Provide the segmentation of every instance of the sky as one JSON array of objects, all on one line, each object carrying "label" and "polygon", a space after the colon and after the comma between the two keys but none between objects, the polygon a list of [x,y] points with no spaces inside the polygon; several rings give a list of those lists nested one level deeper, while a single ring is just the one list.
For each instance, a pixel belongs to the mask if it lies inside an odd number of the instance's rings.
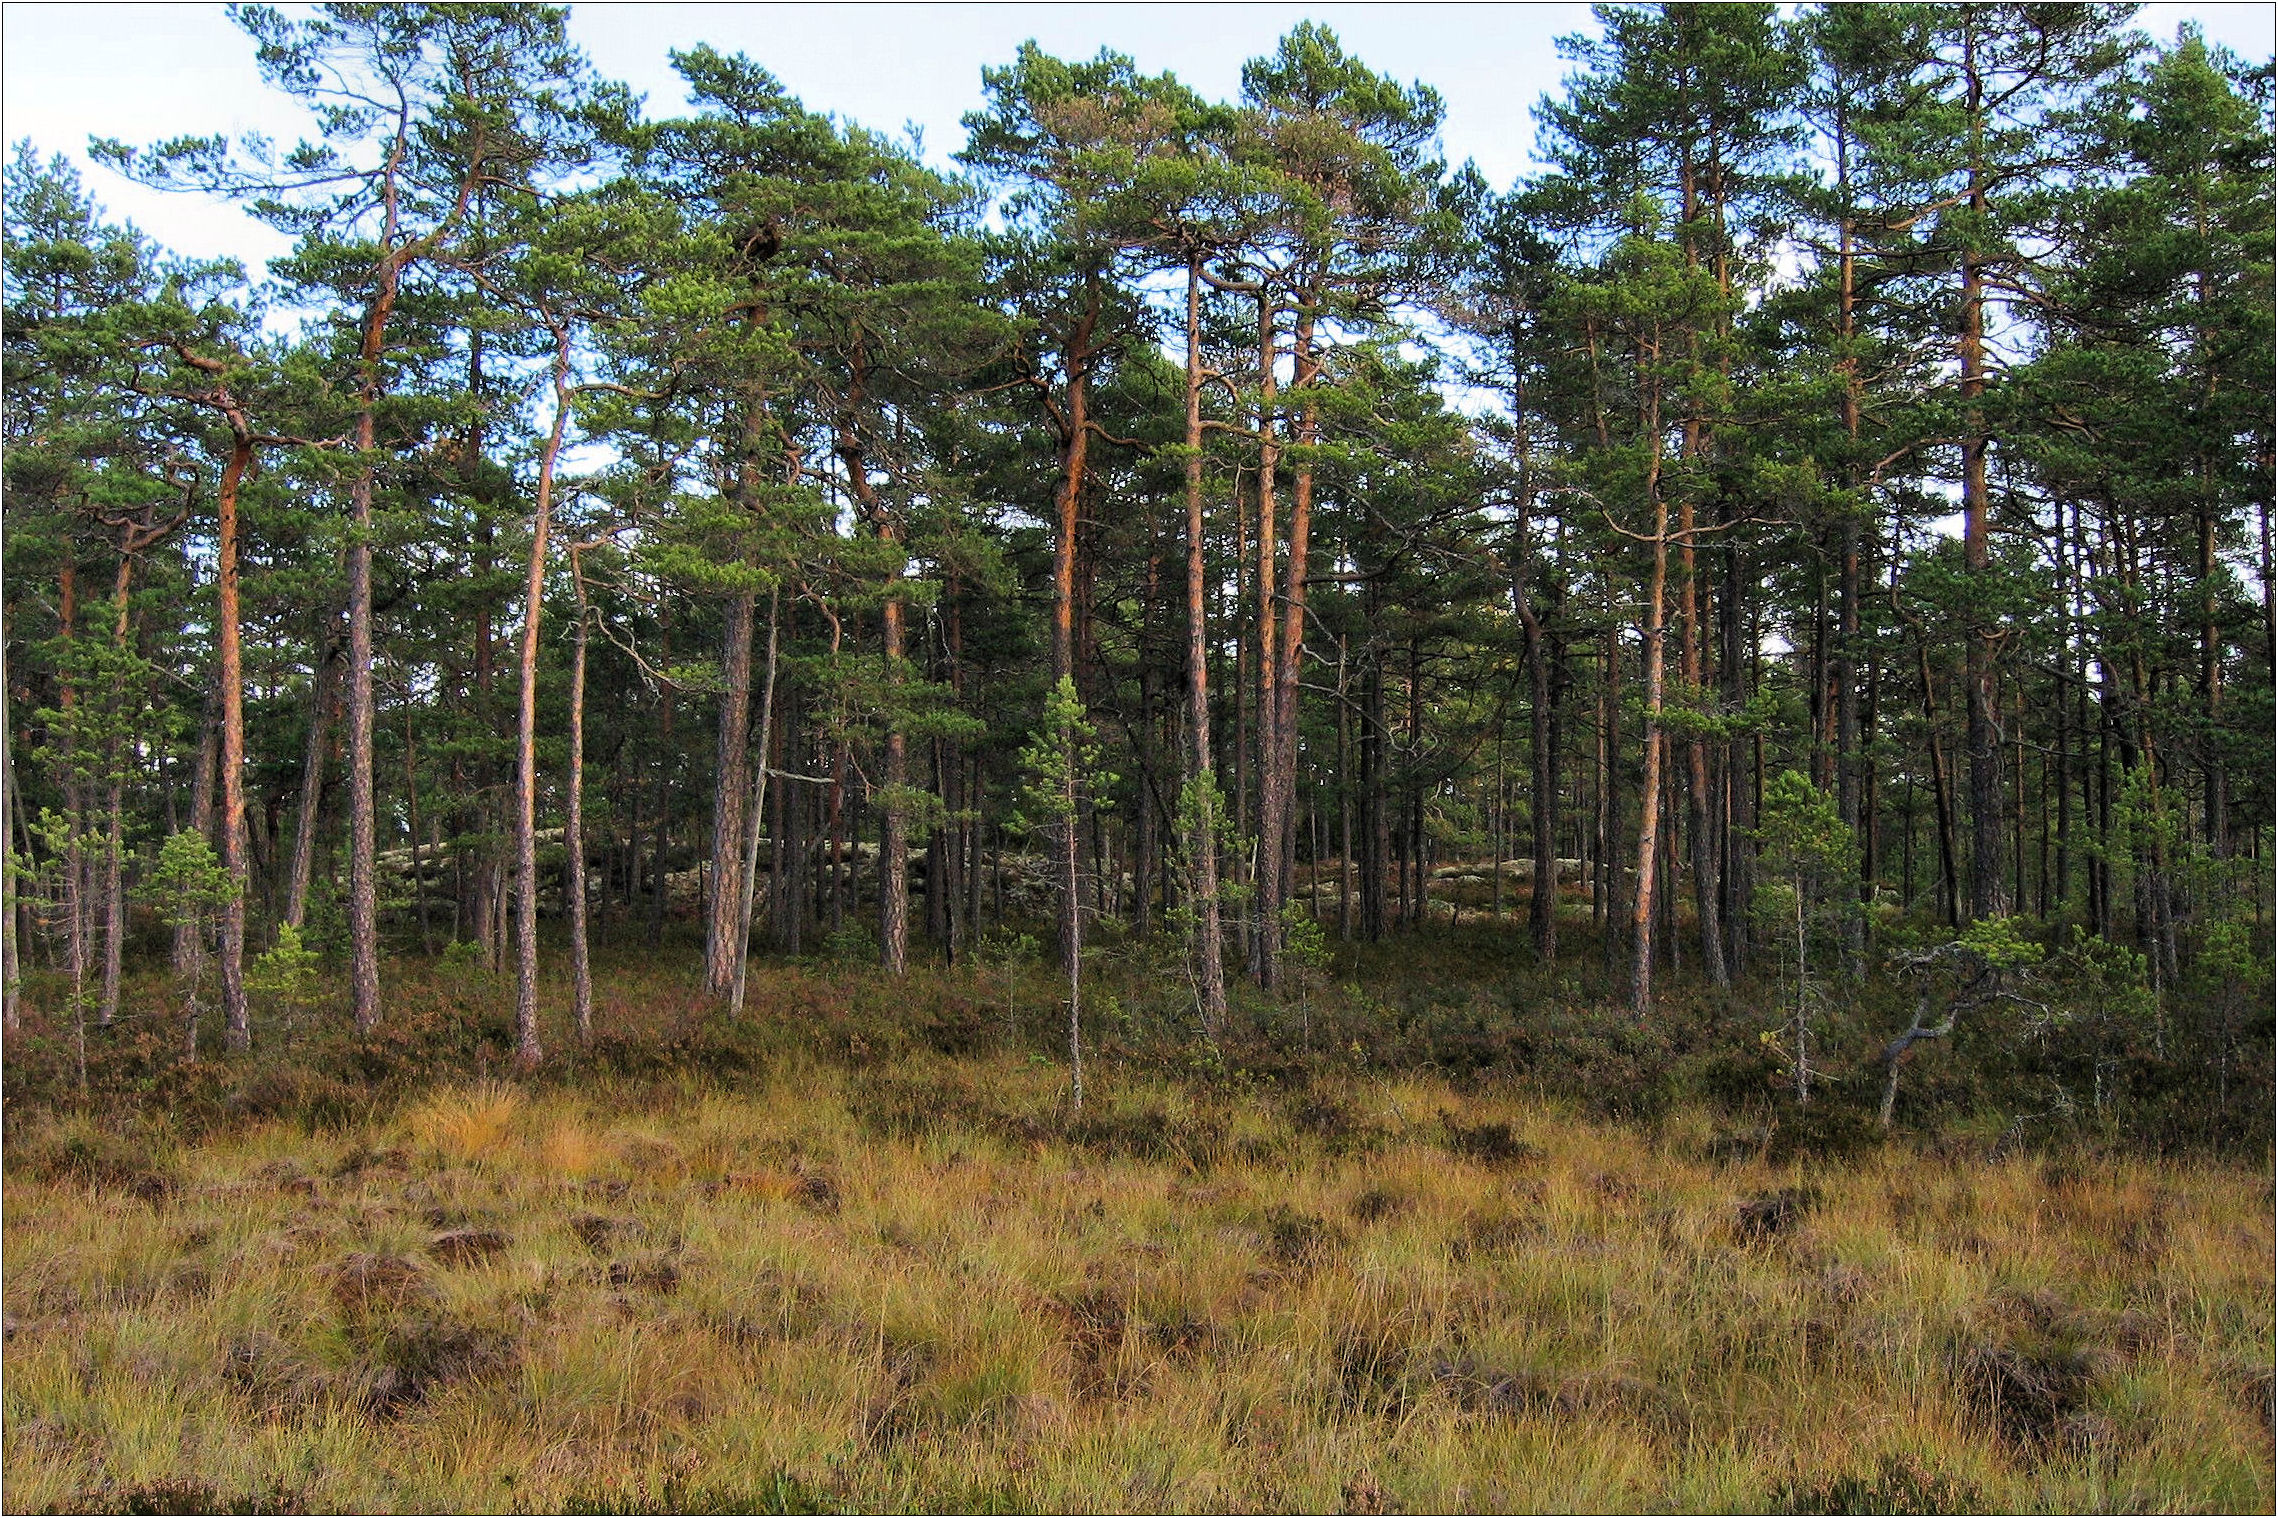
[{"label": "sky", "polygon": [[[1226,0],[1222,3],[652,4],[582,2],[572,8],[571,31],[603,74],[628,82],[655,116],[677,112],[684,100],[667,55],[699,42],[746,53],[773,72],[807,105],[891,134],[918,127],[927,159],[944,168],[963,140],[960,116],[980,105],[980,69],[1008,61],[1029,38],[1062,57],[1088,57],[1104,45],[1130,55],[1145,72],[1170,71],[1205,96],[1230,100],[1238,93],[1240,65],[1304,18],[1331,25],[1352,52],[1381,72],[1434,86],[1448,103],[1442,141],[1450,164],[1474,159],[1490,182],[1502,187],[1534,168],[1532,107],[1565,73],[1554,39],[1593,28],[1586,4],[1298,3],[1294,0]],[[308,117],[258,78],[249,41],[215,4],[91,4],[11,0],[0,13],[0,124],[10,145],[24,138],[80,161],[88,185],[113,219],[130,220],[173,250],[198,257],[236,256],[254,267],[285,250],[285,240],[234,208],[197,197],[148,191],[86,161],[90,135],[143,144],[185,134],[260,132],[286,144],[308,131]],[[2274,9],[2269,3],[2145,4],[2136,23],[2162,40],[2193,19],[2211,38],[2255,59],[2272,55]]]}]

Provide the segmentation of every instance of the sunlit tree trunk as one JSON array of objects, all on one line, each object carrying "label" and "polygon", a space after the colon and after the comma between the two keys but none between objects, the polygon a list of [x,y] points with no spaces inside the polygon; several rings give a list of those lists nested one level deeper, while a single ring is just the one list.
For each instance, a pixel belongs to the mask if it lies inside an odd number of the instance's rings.
[{"label": "sunlit tree trunk", "polygon": [[[516,1064],[523,1069],[535,1067],[542,1059],[537,1010],[537,928],[539,887],[536,850],[536,762],[537,674],[545,564],[550,534],[554,478],[571,402],[569,385],[570,331],[565,324],[555,327],[556,345],[552,378],[555,406],[552,424],[540,458],[529,561],[521,653],[515,839],[517,874],[517,941]],[[567,865],[582,883],[583,860],[573,855]]]},{"label": "sunlit tree trunk", "polygon": [[1643,630],[1644,693],[1643,756],[1637,857],[1637,877],[1632,919],[1633,951],[1631,998],[1633,1013],[1642,1019],[1651,1006],[1656,875],[1658,857],[1662,759],[1665,737],[1661,725],[1664,694],[1665,636],[1664,615],[1670,532],[1668,503],[1660,488],[1661,448],[1658,397],[1649,390],[1642,422],[1649,452],[1644,489],[1651,504],[1653,562]]}]

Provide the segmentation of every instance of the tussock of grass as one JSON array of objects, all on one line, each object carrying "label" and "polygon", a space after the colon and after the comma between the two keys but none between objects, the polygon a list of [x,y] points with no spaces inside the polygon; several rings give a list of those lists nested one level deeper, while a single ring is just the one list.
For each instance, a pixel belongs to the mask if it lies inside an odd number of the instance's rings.
[{"label": "tussock of grass", "polygon": [[1652,1133],[1416,1077],[1323,1080],[1280,1100],[1125,1074],[1070,1118],[1054,1071],[1009,1059],[915,1055],[862,1070],[789,1063],[727,1083],[681,1079],[564,1090],[483,1083],[320,1129],[256,1120],[174,1151],[61,1117],[11,1136],[5,1461],[11,1510],[731,1510],[1716,1509],[1792,1512],[2268,1508],[2272,1501],[2269,1181],[2237,1167],[2138,1160],[1938,1159],[1895,1148],[1805,1170],[1681,1111]]},{"label": "tussock of grass", "polygon": [[417,1144],[449,1161],[465,1164],[485,1158],[505,1144],[524,1103],[522,1091],[498,1081],[485,1081],[466,1087],[446,1090],[430,1096],[410,1113],[406,1125]]}]

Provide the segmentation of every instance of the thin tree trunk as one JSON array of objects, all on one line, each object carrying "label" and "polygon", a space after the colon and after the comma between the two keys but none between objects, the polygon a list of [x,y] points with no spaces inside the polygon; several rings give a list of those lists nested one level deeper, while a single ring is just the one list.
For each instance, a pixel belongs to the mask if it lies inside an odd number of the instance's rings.
[{"label": "thin tree trunk", "polygon": [[[653,884],[648,903],[647,938],[652,947],[661,946],[668,905],[672,807],[672,773],[664,756],[672,753],[674,736],[675,689],[668,681],[659,692],[658,758],[654,768],[654,807],[651,822],[651,876]],[[660,613],[658,631],[659,663],[670,666],[670,616]]]},{"label": "thin tree trunk", "polygon": [[[220,703],[212,697],[217,693],[209,691],[207,710],[202,723],[195,772],[192,779],[187,832],[197,837],[210,839],[215,811],[214,778],[220,751]],[[201,922],[186,915],[175,929],[172,963],[177,978],[186,985],[194,984],[202,973],[207,949]],[[12,763],[9,772],[12,785]]]},{"label": "thin tree trunk", "polygon": [[1615,619],[1611,587],[1607,591],[1606,677],[1602,713],[1604,757],[1602,776],[1604,824],[1600,836],[1600,870],[1606,882],[1603,947],[1605,964],[1609,979],[1619,973],[1623,928],[1635,896],[1621,861],[1623,852],[1621,838],[1623,818],[1621,760],[1623,663],[1619,623]]},{"label": "thin tree trunk", "polygon": [[1554,965],[1557,954],[1557,908],[1560,886],[1556,839],[1559,822],[1559,770],[1553,687],[1539,623],[1529,632],[1530,750],[1533,772],[1531,885],[1529,911],[1532,941],[1539,965]]},{"label": "thin tree trunk", "polygon": [[[1061,821],[1056,829],[1063,899],[1072,903],[1079,900],[1078,857],[1079,850],[1078,785],[1074,763],[1063,762],[1060,798]],[[1072,912],[1069,917],[1077,929],[1064,962],[1068,993],[1067,1029],[1071,1079],[1071,1106],[1080,1112],[1084,1091],[1081,1045],[1081,955],[1080,914]],[[1069,751],[1063,759],[1072,759],[1074,736],[1071,731],[1063,739]]]},{"label": "thin tree trunk", "polygon": [[246,898],[249,886],[243,777],[245,753],[238,561],[238,497],[254,449],[249,435],[238,428],[217,496],[217,681],[221,706],[220,753],[222,863],[232,887],[220,913],[219,965],[226,1048],[238,1052],[250,1048],[250,1026],[243,971]]},{"label": "thin tree trunk", "polygon": [[[395,177],[405,145],[399,137],[387,169],[386,218],[376,288],[366,314],[359,354],[361,381],[356,432],[358,467],[351,489],[352,530],[348,553],[349,663],[348,667],[349,897],[347,914],[351,945],[351,1003],[355,1026],[365,1034],[376,1028],[381,1014],[376,874],[375,713],[372,582],[373,497],[376,480],[377,413],[380,400],[385,328],[397,296],[400,272],[413,250],[397,243]],[[230,973],[225,963],[225,998]]]},{"label": "thin tree trunk", "polygon": [[[778,668],[779,618],[780,594],[771,591],[762,690],[760,726],[749,816],[751,820],[741,862],[743,879],[741,932],[730,996],[730,1019],[740,1019],[745,1002],[748,977],[750,935],[753,923],[760,818],[765,816],[774,730],[774,710]],[[780,838],[774,839],[774,852],[780,857],[784,842]]]},{"label": "thin tree trunk", "polygon": [[[1513,606],[1524,633],[1530,704],[1529,729],[1532,776],[1532,860],[1529,914],[1531,936],[1538,963],[1548,965],[1556,960],[1556,909],[1558,885],[1556,846],[1558,764],[1552,725],[1552,688],[1541,618],[1532,600],[1534,499],[1534,471],[1524,385],[1515,381],[1512,396],[1520,473],[1519,502],[1514,535]],[[1500,846],[1496,863],[1497,919],[1500,923],[1503,850]],[[1523,337],[1516,329],[1512,334],[1514,356]],[[1498,808],[1507,806],[1499,782]]]},{"label": "thin tree trunk", "polygon": [[1921,630],[1917,628],[1918,665],[1937,818],[1941,891],[1941,903],[1951,925],[1959,927],[1961,911],[1952,788],[1947,761],[1938,727],[1938,714],[1928,649]]},{"label": "thin tree trunk", "polygon": [[[11,1036],[20,1028],[21,947],[26,928],[15,868],[0,867],[0,941],[0,1030]],[[4,692],[0,692],[0,838],[11,851],[17,841],[16,821],[21,805],[13,762],[13,751]],[[201,768],[195,795],[211,796],[205,782],[213,767],[214,723],[210,708],[200,752]],[[186,970],[183,939],[178,929],[176,944],[176,966],[178,973]],[[34,869],[28,838],[22,860],[27,871]],[[191,952],[203,955],[193,927]],[[193,1039],[195,1004],[193,999],[191,1028]]]},{"label": "thin tree trunk", "polygon": [[1249,971],[1260,986],[1271,989],[1277,971],[1279,918],[1285,886],[1280,871],[1281,835],[1286,798],[1279,788],[1279,720],[1281,647],[1276,616],[1276,491],[1279,445],[1275,430],[1277,335],[1277,309],[1262,281],[1258,292],[1259,438],[1257,552],[1253,582],[1257,588],[1257,669],[1256,722],[1258,765],[1259,825],[1256,867],[1256,925],[1248,946]]},{"label": "thin tree trunk", "polygon": [[1196,921],[1195,953],[1201,1019],[1205,1032],[1214,1039],[1223,1028],[1226,1014],[1218,888],[1216,793],[1210,738],[1201,397],[1204,374],[1201,356],[1201,252],[1189,253],[1186,316],[1185,474],[1188,542],[1187,592],[1191,765],[1196,814],[1191,819],[1192,906]]},{"label": "thin tree trunk", "polygon": [[[1737,977],[1745,973],[1752,908],[1753,860],[1750,844],[1754,816],[1743,762],[1750,740],[1737,734],[1726,740],[1716,783],[1717,792],[1714,819],[1721,855],[1722,910],[1727,974]],[[1723,550],[1717,605],[1720,634],[1719,684],[1726,710],[1740,710],[1754,687],[1755,661],[1748,657],[1749,587],[1761,583],[1760,569],[1743,576],[1745,560],[1736,546]]]},{"label": "thin tree trunk", "polygon": [[328,636],[319,654],[312,692],[310,727],[304,753],[304,767],[291,868],[283,918],[297,930],[304,926],[307,900],[312,879],[318,817],[325,767],[325,753],[340,648],[335,638]]},{"label": "thin tree trunk", "polygon": [[1351,767],[1350,714],[1348,710],[1346,673],[1347,645],[1345,636],[1340,632],[1338,644],[1337,775],[1340,837],[1339,852],[1339,940],[1350,942],[1353,935],[1354,915],[1354,870],[1353,779]]},{"label": "thin tree trunk", "polygon": [[1255,973],[1253,953],[1256,906],[1252,821],[1253,776],[1260,773],[1252,764],[1253,722],[1252,648],[1242,635],[1253,578],[1250,556],[1250,517],[1237,472],[1232,501],[1235,507],[1234,582],[1230,601],[1222,601],[1221,624],[1232,647],[1232,670],[1223,672],[1222,687],[1231,710],[1231,743],[1226,765],[1234,774],[1232,793],[1234,855],[1224,863],[1237,889],[1233,915],[1237,952],[1246,968]]},{"label": "thin tree trunk", "polygon": [[[1970,806],[1970,917],[1983,918],[2003,913],[2000,805],[2002,782],[1996,732],[1993,649],[2000,630],[1977,619],[1965,631],[1968,779]],[[1978,250],[1966,243],[1960,252],[1962,323],[1960,347],[1962,417],[1964,561],[1968,577],[1983,600],[1991,578],[1988,537],[1990,501],[1986,468],[1988,440],[1984,401],[1988,378],[1984,347],[1984,282]],[[1969,200],[1976,219],[1986,214],[1986,196],[1978,161],[1984,111],[1982,82],[1975,62],[1976,28],[1971,26],[1965,38],[1970,143]]]},{"label": "thin tree trunk", "polygon": [[[1278,696],[1276,713],[1277,759],[1272,782],[1281,795],[1280,878],[1286,883],[1293,865],[1296,835],[1296,790],[1301,692],[1301,673],[1307,615],[1311,520],[1315,494],[1315,474],[1311,463],[1301,461],[1295,475],[1286,554]],[[1318,443],[1319,417],[1313,390],[1319,367],[1315,341],[1315,303],[1310,302],[1301,308],[1293,339],[1293,387],[1306,393],[1298,419],[1300,443],[1309,447]]]},{"label": "thin tree trunk", "polygon": [[[577,615],[574,637],[569,720],[569,775],[564,832],[567,908],[569,917],[575,1024],[580,1041],[590,1041],[592,1034],[592,981],[589,955],[587,893],[583,828],[585,695],[588,657],[588,604],[578,547],[571,547],[570,556]],[[606,898],[607,879],[604,871],[603,891]]]},{"label": "thin tree trunk", "polygon": [[[106,924],[102,998],[98,1022],[107,1028],[116,1020],[120,1002],[126,917],[123,882],[123,784],[124,758],[116,737],[107,746],[106,767],[109,772],[107,797],[103,895]],[[130,612],[129,592],[133,559],[131,553],[122,555],[116,581],[113,650],[122,657],[126,654]],[[127,696],[122,685],[111,697],[122,709]]]},{"label": "thin tree trunk", "polygon": [[[78,697],[68,658],[59,683],[59,707],[66,716],[62,741],[65,809],[68,826],[61,859],[62,887],[67,905],[65,917],[66,961],[72,981],[72,1013],[80,1029],[79,1084],[86,1085],[82,1000],[87,954],[85,908],[86,887],[84,849],[85,786],[78,754],[78,722],[72,719]],[[58,573],[58,638],[68,651],[76,636],[76,544],[66,539],[64,561]]]},{"label": "thin tree trunk", "polygon": [[409,837],[416,909],[422,953],[430,955],[434,953],[426,880],[426,863],[422,856],[417,768],[411,705],[408,701],[405,707],[405,771]]},{"label": "thin tree trunk", "polygon": [[[908,903],[907,739],[897,698],[888,698],[879,802],[881,816],[879,953],[881,967],[890,975],[901,976],[907,969]],[[891,548],[899,542],[898,528],[889,509],[870,484],[865,447],[850,414],[842,413],[835,447],[847,473],[848,487],[880,542]],[[889,689],[904,679],[904,604],[900,593],[901,569],[897,564],[888,570],[881,616],[882,648]],[[854,356],[855,387],[852,402],[859,403],[867,370],[859,347]],[[1071,948],[1069,933],[1081,903],[1071,900],[1063,917],[1063,953]]]},{"label": "thin tree trunk", "polygon": [[[1064,427],[1062,469],[1056,492],[1056,528],[1053,563],[1052,677],[1075,679],[1077,662],[1076,614],[1078,553],[1081,540],[1081,502],[1088,465],[1088,447],[1093,424],[1090,420],[1088,379],[1097,354],[1091,339],[1101,313],[1102,292],[1097,272],[1086,272],[1085,305],[1066,348],[1067,408],[1061,420]],[[1064,962],[1079,953],[1081,903],[1070,882],[1063,881],[1067,889],[1057,904],[1059,950]]]},{"label": "thin tree trunk", "polygon": [[[1133,880],[1135,936],[1144,939],[1152,935],[1155,883],[1160,857],[1160,776],[1155,619],[1160,600],[1159,520],[1150,511],[1148,556],[1141,606],[1137,676],[1139,708],[1135,747],[1140,773]],[[958,623],[952,621],[953,649]]]},{"label": "thin tree trunk", "polygon": [[108,1028],[116,1019],[120,1002],[126,917],[123,882],[123,783],[113,778],[108,790],[104,866],[105,949],[99,1023]]},{"label": "thin tree trunk", "polygon": [[[553,420],[540,460],[526,588],[525,617],[521,651],[515,839],[518,885],[516,1066],[533,1069],[543,1058],[537,1023],[537,926],[539,885],[536,852],[536,760],[537,678],[545,565],[550,533],[554,476],[572,402],[568,379],[571,337],[567,323],[555,327],[556,345],[552,377],[555,405]],[[574,857],[568,862],[582,889],[583,859]]]},{"label": "thin tree trunk", "polygon": [[[1684,802],[1703,964],[1711,983],[1720,989],[1730,986],[1718,916],[1719,884],[1709,829],[1710,793],[1706,738],[1696,731],[1686,736],[1684,751]],[[1681,676],[1689,693],[1705,688],[1696,552],[1696,512],[1693,489],[1689,485],[1678,493],[1678,622]],[[1689,149],[1681,160],[1685,255],[1688,268],[1697,268],[1699,252],[1691,229],[1698,219],[1697,167]],[[1698,402],[1687,399],[1682,427],[1684,456],[1699,467],[1710,450]],[[1676,880],[1672,868],[1665,914],[1669,952],[1675,953],[1674,913]],[[1648,745],[1652,750],[1667,746],[1656,719],[1649,724]],[[1689,326],[1686,332],[1688,356],[1697,365],[1699,332]],[[1649,678],[1649,712],[1658,713],[1660,699]],[[1657,575],[1666,556],[1666,543],[1656,542]],[[1650,478],[1657,481],[1659,444],[1656,437]],[[1647,765],[1657,766],[1656,754],[1648,752]]]},{"label": "thin tree trunk", "polygon": [[1644,629],[1644,682],[1643,775],[1641,783],[1636,886],[1632,922],[1634,945],[1631,1000],[1633,1013],[1642,1020],[1651,1006],[1655,879],[1658,850],[1662,747],[1665,739],[1661,729],[1665,649],[1664,610],[1669,538],[1668,505],[1659,488],[1660,436],[1657,406],[1649,400],[1644,424],[1649,440],[1645,489],[1654,513],[1653,562]]},{"label": "thin tree trunk", "polygon": [[[1834,673],[1836,684],[1836,786],[1839,819],[1859,843],[1866,863],[1861,872],[1861,911],[1844,916],[1844,941],[1853,976],[1863,971],[1866,915],[1863,909],[1872,899],[1874,871],[1871,817],[1862,811],[1859,772],[1860,726],[1858,705],[1860,617],[1860,532],[1858,518],[1847,513],[1840,524],[1839,607]],[[1838,337],[1843,347],[1841,416],[1846,438],[1845,481],[1854,493],[1860,488],[1861,381],[1857,356],[1851,351],[1856,331],[1856,246],[1851,204],[1849,101],[1836,101],[1838,192],[1843,204],[1839,230]]]}]

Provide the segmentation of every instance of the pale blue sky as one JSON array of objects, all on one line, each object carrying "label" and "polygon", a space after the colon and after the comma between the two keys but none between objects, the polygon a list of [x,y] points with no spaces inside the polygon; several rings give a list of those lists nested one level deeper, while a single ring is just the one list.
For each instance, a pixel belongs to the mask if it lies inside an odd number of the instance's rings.
[{"label": "pale blue sky", "polygon": [[[1242,66],[1301,18],[1326,22],[1375,69],[1437,87],[1449,104],[1443,140],[1451,163],[1473,158],[1499,187],[1530,168],[1534,130],[1529,110],[1564,72],[1553,39],[1592,26],[1586,4],[1306,3],[1296,0],[1203,4],[644,4],[587,2],[573,7],[572,31],[602,71],[646,94],[652,114],[674,111],[682,100],[666,54],[701,41],[752,55],[806,103],[887,132],[922,126],[928,158],[943,164],[962,142],[959,116],[978,105],[980,68],[1005,61],[1029,37],[1061,56],[1088,56],[1104,45],[1129,54],[1148,72],[1168,69],[1206,96],[1232,98]],[[14,3],[0,13],[5,43],[0,114],[9,143],[24,137],[82,160],[90,134],[144,143],[183,133],[262,131],[284,142],[302,134],[306,118],[258,79],[249,42],[214,4]],[[260,260],[282,250],[283,240],[229,206],[145,191],[97,168],[86,178],[106,207],[184,253]],[[2259,59],[2274,47],[2271,4],[2201,2],[2145,5],[2137,24],[2166,39],[2184,19],[2196,19],[2211,38]]]}]

